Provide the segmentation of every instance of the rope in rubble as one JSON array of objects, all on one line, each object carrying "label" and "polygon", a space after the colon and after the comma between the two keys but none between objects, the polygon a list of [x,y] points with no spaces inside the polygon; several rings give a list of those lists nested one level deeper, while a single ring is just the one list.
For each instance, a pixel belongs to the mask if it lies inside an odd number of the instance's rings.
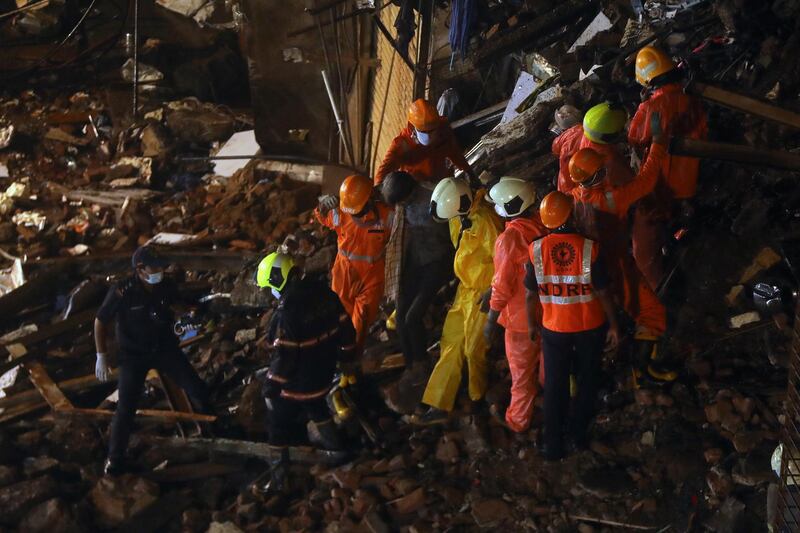
[{"label": "rope in rubble", "polygon": [[462,59],[466,57],[469,47],[471,32],[477,17],[477,11],[476,0],[453,0],[451,10],[451,21],[449,35],[449,40],[451,48],[451,68],[454,57],[459,54]]}]

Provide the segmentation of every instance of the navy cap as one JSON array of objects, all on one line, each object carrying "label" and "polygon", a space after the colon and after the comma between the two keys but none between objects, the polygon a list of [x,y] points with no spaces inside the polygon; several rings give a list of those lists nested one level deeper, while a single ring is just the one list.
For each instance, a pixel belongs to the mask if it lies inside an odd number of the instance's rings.
[{"label": "navy cap", "polygon": [[169,261],[162,257],[160,255],[154,248],[147,246],[140,246],[134,253],[132,257],[132,265],[135,270],[139,265],[160,268],[165,268],[169,265]]}]

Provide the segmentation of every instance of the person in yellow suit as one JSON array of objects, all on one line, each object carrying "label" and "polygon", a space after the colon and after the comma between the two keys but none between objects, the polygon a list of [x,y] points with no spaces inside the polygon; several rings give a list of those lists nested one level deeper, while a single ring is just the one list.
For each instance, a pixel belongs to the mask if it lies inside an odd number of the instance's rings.
[{"label": "person in yellow suit", "polygon": [[431,407],[425,414],[414,418],[414,423],[429,425],[445,422],[453,408],[462,377],[462,368],[466,361],[469,384],[468,389],[470,400],[479,401],[487,390],[488,372],[486,357],[488,345],[483,335],[487,314],[481,308],[482,297],[491,285],[494,270],[493,265],[494,243],[503,226],[490,205],[484,201],[484,191],[479,191],[474,195],[467,182],[459,179],[447,178],[439,182],[432,195],[430,209],[432,218],[441,222],[448,221],[453,244],[456,249],[454,261],[454,271],[460,282],[452,305],[445,320],[440,345],[440,358],[429,379],[422,401]]}]

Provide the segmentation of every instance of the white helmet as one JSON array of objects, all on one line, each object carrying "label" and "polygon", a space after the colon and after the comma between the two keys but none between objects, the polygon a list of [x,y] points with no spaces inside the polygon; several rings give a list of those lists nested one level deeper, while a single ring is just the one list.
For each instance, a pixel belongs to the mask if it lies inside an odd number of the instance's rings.
[{"label": "white helmet", "polygon": [[511,177],[502,177],[498,183],[492,187],[489,194],[492,200],[495,204],[495,210],[502,218],[511,218],[520,215],[534,203],[536,199],[536,191],[533,183],[519,178]]},{"label": "white helmet", "polygon": [[466,181],[454,178],[444,178],[436,186],[431,196],[430,213],[433,218],[439,221],[445,221],[455,217],[468,214],[472,204],[473,195],[469,185]]},{"label": "white helmet", "polygon": [[575,107],[566,103],[560,107],[555,111],[554,116],[555,121],[559,128],[564,131],[582,122],[583,118],[583,114]]}]

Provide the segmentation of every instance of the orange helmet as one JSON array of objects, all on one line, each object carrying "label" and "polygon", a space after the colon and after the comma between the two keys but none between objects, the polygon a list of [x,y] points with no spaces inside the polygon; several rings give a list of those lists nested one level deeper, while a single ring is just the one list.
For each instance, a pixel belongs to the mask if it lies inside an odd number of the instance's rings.
[{"label": "orange helmet", "polygon": [[576,152],[570,159],[568,167],[571,180],[578,184],[583,184],[595,175],[604,165],[604,158],[601,154],[590,148],[583,148]]},{"label": "orange helmet", "polygon": [[408,120],[414,127],[417,131],[428,132],[434,130],[441,125],[442,119],[433,105],[425,99],[417,99],[408,107]]},{"label": "orange helmet", "polygon": [[573,203],[571,197],[558,191],[554,191],[545,196],[540,205],[540,216],[544,225],[551,230],[559,227],[566,223],[572,213]]},{"label": "orange helmet", "polygon": [[676,65],[670,57],[658,48],[651,46],[646,46],[637,53],[635,67],[635,74],[637,82],[643,86],[647,86],[654,78],[671,71],[675,69]]},{"label": "orange helmet", "polygon": [[340,187],[340,207],[343,212],[350,214],[356,214],[361,212],[367,203],[371,195],[373,186],[372,182],[369,178],[359,175],[351,175],[344,180]]}]

